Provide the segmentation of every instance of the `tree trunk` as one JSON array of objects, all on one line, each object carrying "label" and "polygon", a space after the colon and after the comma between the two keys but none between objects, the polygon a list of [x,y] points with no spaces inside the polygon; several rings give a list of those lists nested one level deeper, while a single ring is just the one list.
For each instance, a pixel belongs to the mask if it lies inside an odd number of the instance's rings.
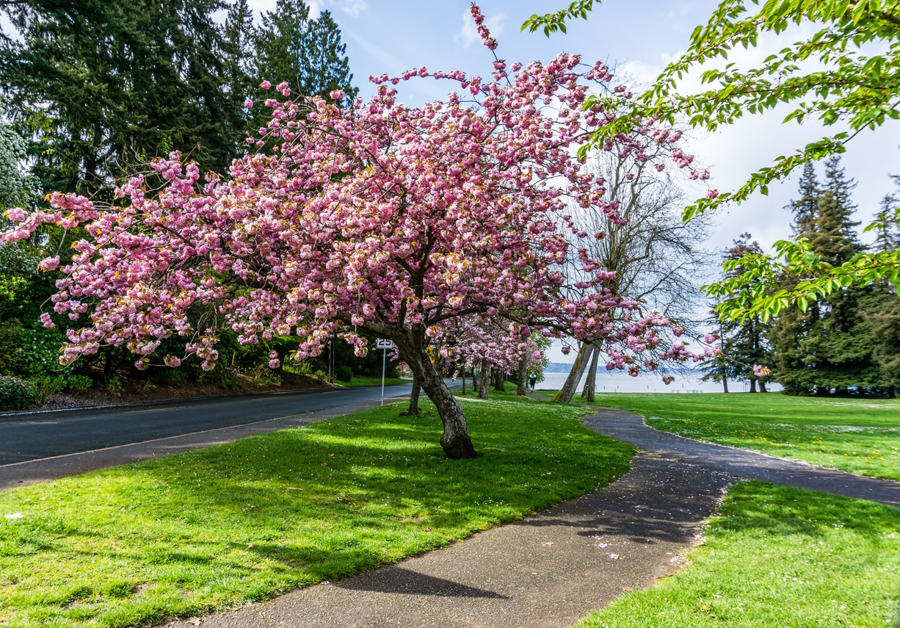
[{"label": "tree trunk", "polygon": [[462,381],[462,393],[465,394],[466,390],[466,367],[464,363],[461,369]]},{"label": "tree trunk", "polygon": [[522,355],[519,360],[517,376],[517,396],[526,396],[527,360],[527,356]]},{"label": "tree trunk", "polygon": [[478,457],[470,438],[464,413],[457,400],[453,395],[422,349],[417,350],[407,338],[395,337],[401,357],[410,367],[423,390],[435,406],[443,425],[443,433],[440,439],[440,444],[449,459],[465,459]]},{"label": "tree trunk", "polygon": [[584,388],[582,392],[582,396],[587,402],[595,402],[596,375],[600,353],[599,348],[595,346],[593,349],[593,353],[589,369]]},{"label": "tree trunk", "polygon": [[755,393],[757,392],[756,385],[756,379],[751,377],[750,382],[750,388],[749,392],[751,393]]},{"label": "tree trunk", "polygon": [[495,390],[499,392],[505,392],[505,386],[506,374],[498,369],[495,374],[494,378],[494,382]]},{"label": "tree trunk", "polygon": [[761,393],[767,393],[767,391],[766,386],[764,381],[760,380],[759,383],[759,388]]},{"label": "tree trunk", "polygon": [[409,406],[406,412],[401,413],[401,416],[414,416],[419,414],[418,402],[420,395],[420,385],[418,377],[414,373],[413,380],[412,390],[409,402]]},{"label": "tree trunk", "polygon": [[557,394],[554,398],[554,401],[565,403],[569,403],[576,392],[578,384],[588,364],[589,355],[588,354],[593,348],[592,344],[583,343],[580,348],[573,366],[562,389]]},{"label": "tree trunk", "polygon": [[477,391],[479,387],[478,382],[477,376],[477,372],[474,364],[473,366],[472,377],[472,382],[473,392]]},{"label": "tree trunk", "polygon": [[887,394],[888,398],[892,399],[896,398],[896,390],[895,386],[891,385],[892,386],[889,386],[887,390]]},{"label": "tree trunk", "polygon": [[490,374],[490,367],[486,361],[482,361],[482,371],[478,397],[481,399],[489,399],[489,388],[491,379]]},{"label": "tree trunk", "polygon": [[722,379],[724,389],[724,393],[728,393],[728,385],[727,378],[723,376],[723,381]]}]

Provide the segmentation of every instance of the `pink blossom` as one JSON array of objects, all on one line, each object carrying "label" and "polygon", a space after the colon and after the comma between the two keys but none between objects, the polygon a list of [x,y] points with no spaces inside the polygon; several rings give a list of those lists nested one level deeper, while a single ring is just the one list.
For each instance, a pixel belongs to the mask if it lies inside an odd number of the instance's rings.
[{"label": "pink blossom", "polygon": [[263,90],[267,90],[271,88],[271,83],[267,80],[263,80],[260,85],[259,87],[263,89]]},{"label": "pink blossom", "polygon": [[60,259],[58,255],[57,256],[49,257],[44,259],[38,264],[38,268],[43,271],[52,271],[56,269],[60,263]]}]

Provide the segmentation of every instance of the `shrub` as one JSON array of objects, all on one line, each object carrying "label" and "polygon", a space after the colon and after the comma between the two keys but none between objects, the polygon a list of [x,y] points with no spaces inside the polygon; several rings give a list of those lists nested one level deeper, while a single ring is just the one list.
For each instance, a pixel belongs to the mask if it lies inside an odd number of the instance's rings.
[{"label": "shrub", "polygon": [[66,385],[66,377],[61,375],[44,375],[32,378],[34,401],[39,404],[45,404],[54,396],[62,392]]},{"label": "shrub", "polygon": [[76,395],[86,391],[92,387],[93,383],[90,377],[82,375],[70,375],[67,379],[66,385],[69,392]]},{"label": "shrub", "polygon": [[0,376],[0,410],[19,410],[35,402],[35,391],[34,387],[30,382],[11,376]]},{"label": "shrub", "polygon": [[336,373],[336,377],[339,381],[348,382],[352,381],[353,374],[352,370],[348,365],[343,365],[338,367]]},{"label": "shrub", "polygon": [[109,394],[116,397],[120,396],[124,392],[124,388],[122,383],[118,376],[114,375],[107,378],[106,383],[106,387]]}]

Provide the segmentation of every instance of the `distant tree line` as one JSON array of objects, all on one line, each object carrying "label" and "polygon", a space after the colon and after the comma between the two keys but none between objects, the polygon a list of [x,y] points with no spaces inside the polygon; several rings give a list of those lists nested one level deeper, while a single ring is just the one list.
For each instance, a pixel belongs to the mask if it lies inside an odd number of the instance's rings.
[{"label": "distant tree line", "polygon": [[[14,29],[0,34],[0,230],[9,225],[2,212],[16,205],[32,209],[46,205],[45,195],[51,192],[75,192],[108,201],[113,200],[114,181],[139,170],[150,160],[177,150],[197,161],[202,170],[226,174],[232,159],[247,151],[246,138],[259,128],[265,107],[245,107],[246,100],[262,100],[261,80],[287,81],[295,94],[323,96],[340,89],[352,100],[357,93],[339,28],[328,10],[313,19],[305,0],[278,0],[274,11],[264,13],[257,24],[246,0],[36,0],[25,3],[0,0],[0,9]],[[99,382],[148,376],[136,371],[125,348],[105,347],[90,364],[80,361],[64,371],[55,363],[63,332],[41,326],[38,319],[42,306],[46,312],[58,272],[38,272],[37,263],[49,251],[59,250],[62,268],[72,257],[73,232],[61,248],[62,230],[48,226],[30,240],[0,247],[0,374],[18,376],[50,391],[84,388],[86,375]],[[292,340],[275,338],[263,345],[240,346],[234,337],[219,345],[225,363],[245,372],[265,365],[272,350],[284,355]],[[345,366],[358,373],[381,370],[375,359],[358,360],[339,342],[333,371]],[[201,376],[198,366],[189,363],[165,373],[174,383]],[[330,372],[327,354],[308,363],[309,372]]]},{"label": "distant tree line", "polygon": [[[727,379],[749,380],[754,393],[758,382],[764,388],[766,379],[780,383],[788,394],[809,395],[839,395],[858,394],[895,396],[900,382],[900,303],[895,286],[886,280],[864,286],[854,285],[845,286],[816,301],[810,301],[807,310],[789,309],[765,322],[756,314],[742,320],[714,321],[720,332],[723,354],[705,364],[706,378],[723,383],[727,392]],[[786,207],[792,212],[794,236],[808,240],[815,255],[831,264],[840,265],[861,251],[894,252],[900,249],[900,229],[894,221],[883,219],[892,215],[900,203],[900,196],[897,192],[884,196],[878,214],[882,219],[874,243],[868,246],[861,243],[854,217],[857,208],[851,197],[857,182],[848,177],[837,155],[825,161],[824,181],[820,183],[812,161],[804,166],[799,184],[799,198]],[[724,254],[724,260],[740,260],[747,253],[761,254],[762,250],[749,234],[743,234]],[[778,279],[787,290],[805,278],[786,274]],[[760,379],[754,372],[753,365],[761,365],[771,370],[768,376]],[[735,275],[743,270],[739,266],[730,272]],[[900,177],[893,177],[895,183],[900,183]]]}]

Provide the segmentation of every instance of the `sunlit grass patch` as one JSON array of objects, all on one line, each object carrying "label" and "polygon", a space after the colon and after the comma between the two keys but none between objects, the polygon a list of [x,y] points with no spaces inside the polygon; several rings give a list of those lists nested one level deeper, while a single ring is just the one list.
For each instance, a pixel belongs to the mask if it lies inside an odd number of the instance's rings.
[{"label": "sunlit grass patch", "polygon": [[759,451],[766,454],[798,460],[868,476],[900,480],[900,400],[827,399],[789,396],[773,393],[762,394],[734,393],[726,394],[605,394],[596,396],[596,404],[637,412],[645,417],[646,423],[654,428],[701,440]]},{"label": "sunlit grass patch", "polygon": [[463,461],[447,461],[438,443],[440,424],[432,405],[423,401],[421,416],[400,418],[400,403],[304,427],[258,436],[224,445],[0,493],[0,625],[122,626],[159,622],[170,616],[189,616],[269,597],[294,587],[336,579],[433,548],[592,490],[625,473],[634,449],[583,429],[577,418],[585,410],[505,397],[501,400],[465,404],[473,440],[483,458]]},{"label": "sunlit grass patch", "polygon": [[715,518],[705,531],[705,545],[689,553],[690,564],[682,571],[661,581],[656,588],[629,593],[578,624],[578,628],[667,628],[671,627],[808,628],[839,626],[894,628],[900,593],[900,509],[869,502],[752,481],[732,486],[721,508],[721,517]]}]

